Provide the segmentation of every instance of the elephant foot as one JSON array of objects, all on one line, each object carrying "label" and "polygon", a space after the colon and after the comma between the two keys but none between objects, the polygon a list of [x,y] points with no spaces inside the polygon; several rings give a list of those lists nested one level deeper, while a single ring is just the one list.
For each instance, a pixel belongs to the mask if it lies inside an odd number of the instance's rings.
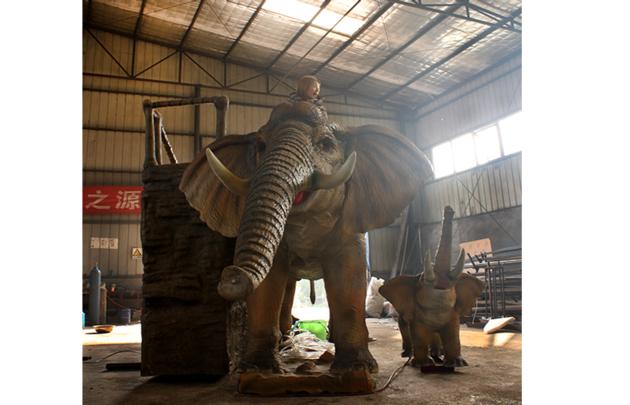
[{"label": "elephant foot", "polygon": [[276,354],[271,354],[267,352],[258,352],[256,353],[247,354],[240,363],[238,370],[240,372],[273,373],[278,374],[284,373],[285,370],[281,368]]},{"label": "elephant foot", "polygon": [[411,363],[412,366],[418,368],[430,366],[434,366],[436,365],[434,361],[431,357],[427,356],[423,358],[420,358],[414,357]]},{"label": "elephant foot", "polygon": [[442,364],[443,362],[444,361],[442,356],[434,354],[430,354],[432,355],[430,356],[434,361],[437,364]]},{"label": "elephant foot", "polygon": [[330,367],[331,371],[340,372],[365,369],[371,373],[378,373],[378,364],[369,351],[370,350],[364,349],[342,350],[336,349],[335,359]]},{"label": "elephant foot", "polygon": [[412,353],[412,350],[410,349],[403,349],[403,351],[401,353],[401,357],[405,358],[406,357],[411,357]]},{"label": "elephant foot", "polygon": [[453,359],[445,359],[444,363],[443,364],[444,367],[459,367],[468,366],[468,364],[463,357],[459,356]]}]

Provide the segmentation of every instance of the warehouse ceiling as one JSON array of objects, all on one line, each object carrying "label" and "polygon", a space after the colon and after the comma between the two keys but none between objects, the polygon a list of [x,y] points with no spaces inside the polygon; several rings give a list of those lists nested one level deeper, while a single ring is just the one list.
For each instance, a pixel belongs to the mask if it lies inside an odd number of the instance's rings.
[{"label": "warehouse ceiling", "polygon": [[126,0],[84,0],[84,25],[213,57],[234,63],[257,68],[283,78],[292,78],[315,73],[326,87],[350,94],[413,108],[425,104],[441,94],[464,83],[477,74],[519,53],[521,46],[521,0],[401,0],[397,1],[375,0]]}]

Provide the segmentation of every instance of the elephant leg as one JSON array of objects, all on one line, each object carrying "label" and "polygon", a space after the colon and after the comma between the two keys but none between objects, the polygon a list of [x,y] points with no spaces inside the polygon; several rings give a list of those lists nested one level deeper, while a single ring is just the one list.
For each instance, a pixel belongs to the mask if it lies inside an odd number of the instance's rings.
[{"label": "elephant leg", "polygon": [[327,297],[334,325],[335,359],[330,368],[335,370],[366,369],[374,373],[378,371],[378,365],[368,349],[368,332],[365,319],[366,275],[365,250],[365,243],[362,235],[352,235],[352,239],[347,243],[341,244],[342,248],[330,255],[331,259],[326,262],[324,268],[324,278]]},{"label": "elephant leg", "polygon": [[436,363],[442,363],[443,359],[443,347],[441,338],[439,333],[434,333],[430,346],[430,355]]},{"label": "elephant leg", "polygon": [[398,322],[399,328],[402,338],[402,346],[403,350],[400,357],[411,357],[413,348],[413,343],[411,335],[410,326],[408,321],[404,320],[402,316],[399,316]]},{"label": "elephant leg", "polygon": [[461,348],[459,332],[459,317],[454,318],[439,332],[443,343],[445,356],[444,359],[444,366],[453,367],[458,367],[467,366],[468,364],[461,355]]},{"label": "elephant leg", "polygon": [[334,343],[334,332],[333,334],[334,328],[333,317],[332,312],[329,307],[329,311],[328,330],[328,341],[332,343]]},{"label": "elephant leg", "polygon": [[420,322],[414,320],[412,329],[414,357],[412,363],[413,367],[418,367],[430,365],[435,365],[435,363],[431,357],[429,357],[429,347],[433,338],[434,332]]},{"label": "elephant leg", "polygon": [[297,280],[293,279],[288,279],[286,287],[284,297],[280,314],[280,319],[279,323],[280,327],[280,332],[284,334],[288,333],[293,323],[292,318],[292,309],[295,292],[296,284]]},{"label": "elephant leg", "polygon": [[277,356],[279,340],[281,336],[279,325],[280,312],[288,277],[288,269],[281,255],[277,255],[269,274],[247,299],[248,324],[247,343],[245,352],[240,369],[256,369],[262,371],[281,372]]}]

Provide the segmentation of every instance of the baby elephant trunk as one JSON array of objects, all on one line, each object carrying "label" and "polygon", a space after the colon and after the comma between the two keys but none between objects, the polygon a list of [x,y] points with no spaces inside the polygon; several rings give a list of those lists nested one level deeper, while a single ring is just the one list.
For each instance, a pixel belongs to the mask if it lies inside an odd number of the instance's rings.
[{"label": "baby elephant trunk", "polygon": [[246,197],[245,210],[240,226],[235,249],[234,264],[224,268],[218,288],[219,295],[228,300],[244,299],[262,282],[269,272],[273,263],[274,257],[283,235],[285,224],[299,187],[308,180],[313,172],[310,141],[306,135],[290,128],[280,134],[263,159],[251,181],[251,185]]},{"label": "baby elephant trunk", "polygon": [[442,232],[436,256],[436,263],[432,269],[429,262],[430,258],[425,259],[425,280],[433,283],[435,279],[435,287],[439,289],[444,289],[451,288],[463,270],[465,256],[465,252],[462,248],[454,268],[451,268],[451,254],[452,234],[454,211],[451,206],[446,206],[444,210],[442,226]]}]

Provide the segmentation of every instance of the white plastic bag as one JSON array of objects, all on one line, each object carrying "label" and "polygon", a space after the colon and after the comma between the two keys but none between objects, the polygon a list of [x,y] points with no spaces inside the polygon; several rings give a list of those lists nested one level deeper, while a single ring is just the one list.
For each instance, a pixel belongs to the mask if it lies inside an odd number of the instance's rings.
[{"label": "white plastic bag", "polygon": [[365,307],[366,311],[368,317],[380,318],[382,312],[385,299],[377,290],[384,284],[384,280],[375,277],[371,277],[368,287],[367,291]]},{"label": "white plastic bag", "polygon": [[317,360],[326,350],[334,354],[335,350],[334,344],[327,341],[322,341],[309,331],[296,330],[292,330],[289,334],[280,344],[279,353],[282,359],[287,362],[302,360]]}]

